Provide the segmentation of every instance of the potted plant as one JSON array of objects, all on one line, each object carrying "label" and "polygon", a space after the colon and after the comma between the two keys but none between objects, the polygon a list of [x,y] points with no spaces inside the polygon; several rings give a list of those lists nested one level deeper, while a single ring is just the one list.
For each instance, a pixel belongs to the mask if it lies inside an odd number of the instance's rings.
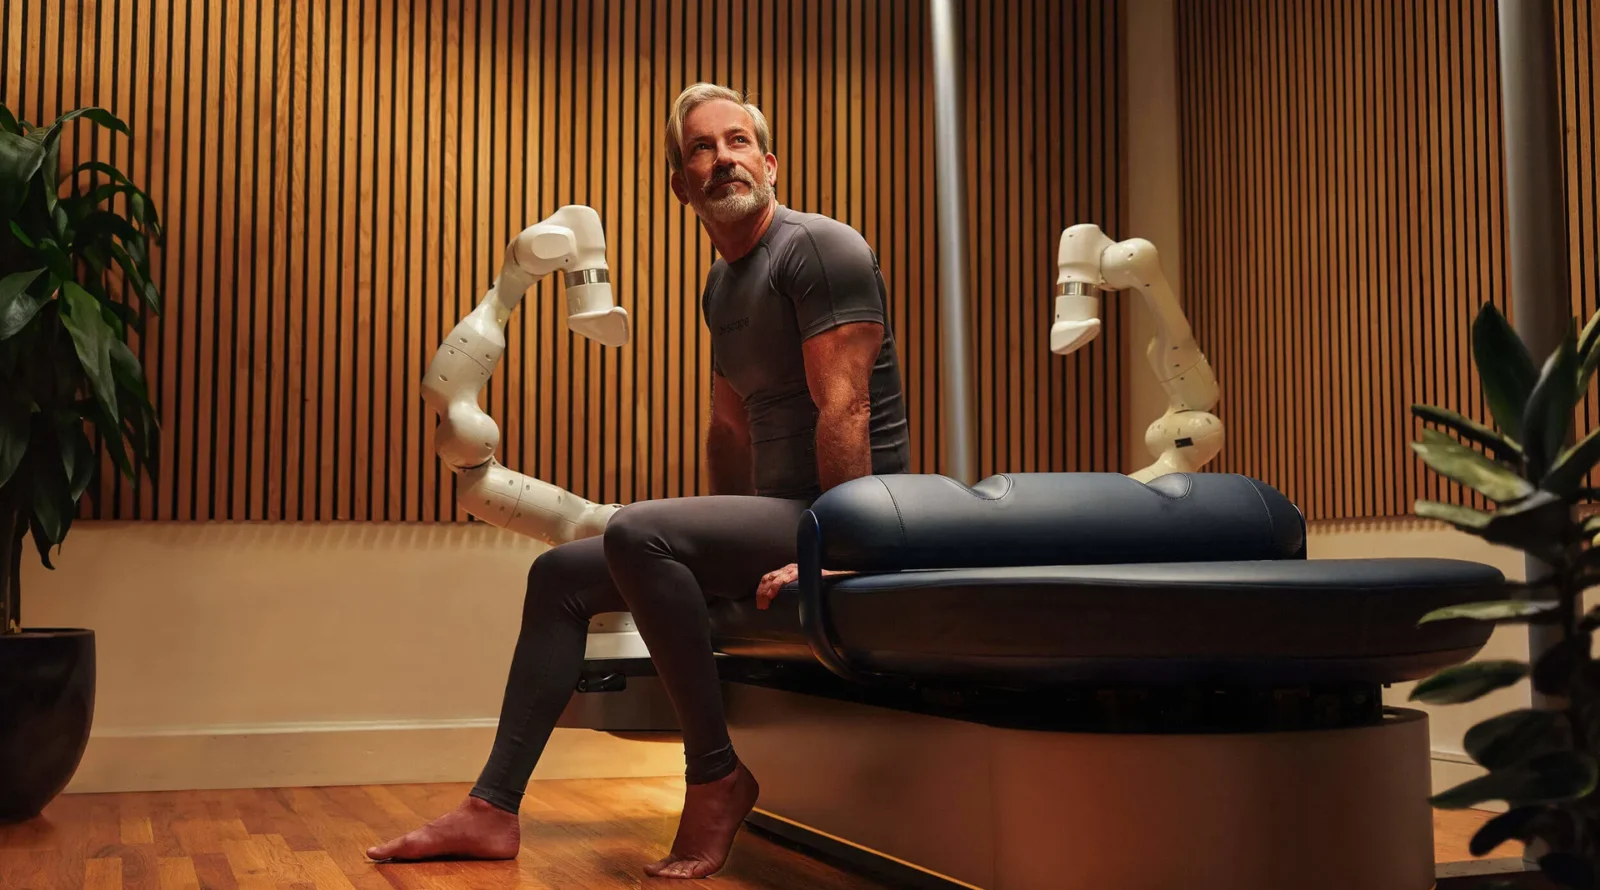
[{"label": "potted plant", "polygon": [[142,332],[146,314],[159,315],[161,301],[149,273],[149,240],[161,238],[156,206],[120,169],[93,159],[62,172],[58,152],[64,127],[78,120],[129,136],[128,126],[102,108],[75,109],[47,126],[34,127],[0,104],[0,822],[34,818],[71,780],[87,744],[94,706],[95,650],[92,629],[31,627],[22,623],[20,570],[29,537],[46,569],[68,535],[81,495],[98,479],[97,445],[110,455],[119,471],[136,482],[142,470],[155,480],[159,429],[139,360],[128,346],[129,332]]},{"label": "potted plant", "polygon": [[1472,329],[1474,364],[1495,428],[1434,406],[1415,405],[1412,412],[1441,430],[1429,426],[1412,446],[1430,468],[1482,495],[1492,510],[1427,501],[1416,503],[1415,514],[1442,521],[1493,544],[1513,547],[1539,560],[1527,581],[1506,583],[1504,599],[1439,609],[1421,619],[1536,623],[1554,628],[1555,644],[1531,662],[1484,659],[1447,668],[1417,685],[1411,699],[1436,704],[1466,703],[1527,678],[1537,691],[1551,697],[1550,708],[1521,708],[1483,720],[1466,732],[1463,747],[1487,773],[1434,796],[1436,808],[1465,808],[1501,800],[1509,807],[1482,826],[1470,843],[1471,854],[1480,858],[1510,840],[1531,845],[1543,881],[1563,887],[1600,887],[1600,797],[1596,793],[1600,752],[1600,665],[1591,654],[1592,635],[1600,623],[1600,607],[1585,609],[1583,593],[1600,582],[1600,515],[1584,516],[1580,506],[1600,499],[1587,480],[1600,457],[1600,429],[1576,437],[1573,422],[1600,361],[1600,312],[1579,333],[1574,325],[1541,367],[1492,303],[1478,313]]}]

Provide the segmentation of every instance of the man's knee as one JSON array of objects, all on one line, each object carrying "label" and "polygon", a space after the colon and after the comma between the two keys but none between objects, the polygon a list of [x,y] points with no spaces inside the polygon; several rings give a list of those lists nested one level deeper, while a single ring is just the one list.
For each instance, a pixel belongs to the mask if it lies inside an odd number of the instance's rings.
[{"label": "man's knee", "polygon": [[595,585],[595,572],[607,572],[603,559],[597,559],[593,549],[576,547],[577,541],[549,549],[536,558],[528,571],[524,602],[524,622],[552,608],[562,609],[574,618],[588,618],[577,613],[582,611],[577,598],[581,592]]},{"label": "man's knee", "polygon": [[547,550],[539,555],[530,566],[527,581],[529,594],[539,589],[549,588],[571,582],[580,569],[580,561],[578,550],[570,545],[560,545]]},{"label": "man's knee", "polygon": [[666,534],[671,512],[663,502],[642,502],[623,506],[609,520],[603,535],[603,545],[608,562],[615,559],[644,554],[660,554],[666,549]]}]

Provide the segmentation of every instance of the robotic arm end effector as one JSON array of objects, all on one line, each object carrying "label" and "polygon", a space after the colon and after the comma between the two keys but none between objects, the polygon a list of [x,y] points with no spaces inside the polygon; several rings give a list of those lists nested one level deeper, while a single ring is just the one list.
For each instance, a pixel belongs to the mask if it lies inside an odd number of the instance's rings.
[{"label": "robotic arm end effector", "polygon": [[1102,330],[1098,292],[1105,284],[1102,267],[1102,254],[1114,244],[1096,224],[1085,223],[1071,226],[1063,231],[1059,240],[1054,318],[1049,337],[1049,347],[1053,353],[1063,355],[1072,353],[1095,339]]},{"label": "robotic arm end effector", "polygon": [[502,312],[497,320],[503,324],[523,294],[536,280],[559,270],[566,293],[569,328],[576,333],[610,348],[626,345],[631,337],[629,313],[615,303],[606,256],[604,231],[599,215],[591,206],[564,205],[548,217],[526,228],[508,244],[504,264],[494,286]]}]

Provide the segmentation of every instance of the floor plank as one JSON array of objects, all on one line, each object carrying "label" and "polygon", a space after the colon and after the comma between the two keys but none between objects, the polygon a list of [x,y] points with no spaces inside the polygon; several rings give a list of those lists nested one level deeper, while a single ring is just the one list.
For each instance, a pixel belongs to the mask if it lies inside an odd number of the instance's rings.
[{"label": "floor plank", "polygon": [[[523,855],[510,862],[371,863],[364,849],[452,809],[470,789],[466,784],[399,785],[111,794],[74,794],[58,797],[37,821],[0,828],[0,888],[23,890],[92,887],[98,890],[437,890],[513,890],[555,888],[598,890],[652,886],[680,888],[683,882],[646,879],[641,869],[668,851],[682,798],[681,780],[628,780],[537,781],[530,786],[523,810]],[[744,832],[716,886],[733,890],[877,890],[883,885],[815,861],[752,832]]]},{"label": "floor plank", "polygon": [[[1497,814],[1474,809],[1462,810],[1434,810],[1435,853],[1437,862],[1448,862],[1469,861],[1475,858],[1470,852],[1470,841],[1479,828]],[[1488,853],[1483,858],[1497,859],[1523,856],[1524,846],[1521,842],[1511,841]]]},{"label": "floor plank", "polygon": [[[566,887],[599,890],[653,886],[680,888],[683,882],[649,880],[642,867],[668,851],[682,798],[681,779],[538,781],[529,786],[523,809],[523,855],[510,862],[371,863],[364,849],[451,809],[469,789],[465,784],[400,785],[118,794],[72,794],[57,798],[38,821],[0,828],[0,887],[28,890],[63,888],[178,890],[525,890]],[[876,890],[883,885],[800,854],[752,832],[744,832],[717,887],[732,890]],[[1471,810],[1434,812],[1437,862],[1470,861],[1469,840],[1492,813]],[[1495,858],[1521,856],[1521,844],[1510,843],[1489,854]]]}]

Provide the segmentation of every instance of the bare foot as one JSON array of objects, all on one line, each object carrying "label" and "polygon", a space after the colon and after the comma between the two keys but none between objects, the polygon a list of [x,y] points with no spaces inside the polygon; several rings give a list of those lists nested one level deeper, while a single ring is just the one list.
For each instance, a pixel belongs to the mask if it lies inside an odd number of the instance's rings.
[{"label": "bare foot", "polygon": [[644,869],[648,875],[669,878],[703,878],[714,874],[724,866],[737,832],[759,796],[759,784],[741,762],[728,776],[711,783],[688,786],[677,833],[670,855]]},{"label": "bare foot", "polygon": [[368,849],[367,854],[374,861],[449,858],[498,860],[515,858],[520,848],[520,826],[518,814],[503,810],[475,797],[469,797],[452,811],[401,837]]}]

